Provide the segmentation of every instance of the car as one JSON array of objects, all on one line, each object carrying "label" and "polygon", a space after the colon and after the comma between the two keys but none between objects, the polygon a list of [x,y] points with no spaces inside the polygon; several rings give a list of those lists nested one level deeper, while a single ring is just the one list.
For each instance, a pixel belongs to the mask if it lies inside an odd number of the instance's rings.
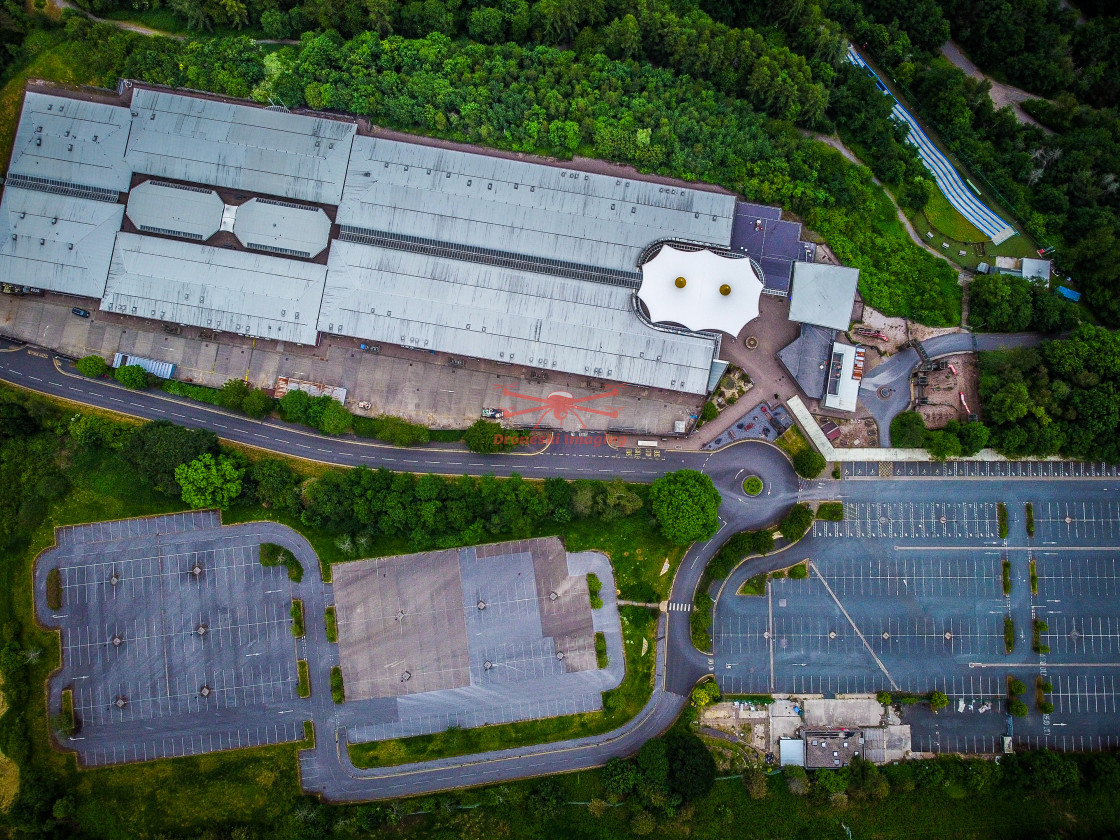
[{"label": "car", "polygon": [[76,307],[71,310],[74,315],[79,317],[86,318],[91,317],[90,312],[88,310]]}]

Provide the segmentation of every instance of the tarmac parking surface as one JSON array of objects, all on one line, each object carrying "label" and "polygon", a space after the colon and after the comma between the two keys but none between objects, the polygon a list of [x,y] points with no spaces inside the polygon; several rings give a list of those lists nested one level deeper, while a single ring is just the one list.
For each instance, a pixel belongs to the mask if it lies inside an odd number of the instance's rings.
[{"label": "tarmac parking surface", "polygon": [[[1080,486],[1071,500],[1062,500],[1061,486],[1047,485],[1046,498],[1033,501],[1035,536],[1027,539],[1018,504],[1008,503],[1013,520],[1009,539],[999,539],[996,504],[978,500],[983,484],[957,494],[977,501],[847,502],[843,522],[816,522],[810,534],[781,560],[769,558],[769,569],[809,559],[808,579],[771,578],[764,595],[737,595],[740,585],[758,571],[748,563],[730,577],[717,604],[714,628],[715,672],[724,693],[834,694],[882,691],[924,693],[938,689],[950,697],[950,707],[935,715],[925,706],[903,706],[903,721],[912,724],[915,752],[1001,752],[1003,735],[1011,733],[1016,745],[1065,749],[1102,749],[1120,746],[1120,530],[1120,506],[1104,487]],[[1012,719],[1006,713],[1008,681],[1013,676],[1027,685],[1028,717]],[[1004,618],[1014,620],[1015,648],[1009,655],[1004,648]],[[1010,563],[1011,596],[1003,594],[1003,561]],[[1054,713],[1044,715],[1035,707],[1037,698],[1052,701]],[[1034,650],[1032,621],[1045,622]],[[1036,696],[1036,686],[1049,680],[1054,691]],[[1036,574],[1036,592],[1031,588],[1031,562]]]}]

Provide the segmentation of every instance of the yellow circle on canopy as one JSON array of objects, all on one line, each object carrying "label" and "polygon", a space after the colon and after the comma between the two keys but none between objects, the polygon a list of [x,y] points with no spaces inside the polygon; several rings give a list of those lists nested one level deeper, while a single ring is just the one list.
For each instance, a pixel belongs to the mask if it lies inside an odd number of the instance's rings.
[{"label": "yellow circle on canopy", "polygon": [[675,284],[677,288],[685,288],[687,280],[682,276],[678,276],[675,280]]},{"label": "yellow circle on canopy", "polygon": [[729,284],[724,284],[720,286],[720,293],[724,296],[728,296],[731,292],[731,288]]}]

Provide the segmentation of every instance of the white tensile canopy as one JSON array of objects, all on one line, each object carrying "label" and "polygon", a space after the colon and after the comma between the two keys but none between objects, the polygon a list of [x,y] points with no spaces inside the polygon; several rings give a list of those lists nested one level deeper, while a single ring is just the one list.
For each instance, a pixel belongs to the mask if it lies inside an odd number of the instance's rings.
[{"label": "white tensile canopy", "polygon": [[643,278],[637,295],[645,305],[653,323],[678,323],[690,330],[718,330],[734,336],[749,322],[759,316],[759,296],[764,286],[749,259],[723,257],[709,250],[686,251],[665,244],[655,258],[641,266]]}]

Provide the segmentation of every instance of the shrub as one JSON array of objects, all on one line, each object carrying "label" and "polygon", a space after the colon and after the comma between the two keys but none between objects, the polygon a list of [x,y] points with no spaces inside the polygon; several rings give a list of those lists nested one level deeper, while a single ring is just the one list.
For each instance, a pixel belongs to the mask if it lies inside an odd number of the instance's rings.
[{"label": "shrub", "polygon": [[162,383],[161,388],[164,392],[198,401],[214,405],[220,405],[220,391],[214,388],[186,383],[176,380],[167,380]]},{"label": "shrub", "polygon": [[832,475],[833,479],[837,479],[838,480],[842,478],[842,472],[840,466],[836,464],[832,471]]},{"label": "shrub", "polygon": [[1008,709],[1011,715],[1018,717],[1025,717],[1029,714],[1029,709],[1023,701],[1019,700],[1014,700],[1009,703]]},{"label": "shrub", "polygon": [[1053,690],[1053,685],[1048,681],[1044,681],[1039,684],[1039,689],[1045,693],[1051,693]]},{"label": "shrub", "polygon": [[590,601],[592,609],[599,609],[604,605],[600,595],[602,584],[598,577],[593,573],[588,573],[587,578],[587,583]]},{"label": "shrub", "polygon": [[222,387],[219,391],[219,404],[232,411],[241,411],[244,400],[251,390],[248,385],[243,379],[229,379]]},{"label": "shrub", "polygon": [[275,404],[275,400],[263,391],[258,389],[254,389],[247,394],[241,404],[241,410],[248,416],[254,418],[259,418],[264,417],[271,413]]},{"label": "shrub", "polygon": [[1000,539],[1006,539],[1009,531],[1008,524],[1008,516],[1006,506],[1003,502],[997,503],[997,511],[999,534]]},{"label": "shrub", "polygon": [[804,536],[812,524],[813,515],[809,507],[805,504],[796,504],[779,524],[779,530],[783,537],[791,542],[795,542]]},{"label": "shrub", "polygon": [[900,698],[899,702],[903,705],[915,705],[919,703],[919,698],[915,696],[911,695],[907,695]]},{"label": "shrub", "polygon": [[130,389],[141,390],[148,387],[148,375],[144,368],[139,365],[126,365],[115,370],[114,377],[119,383]]},{"label": "shrub", "polygon": [[325,623],[327,640],[331,643],[338,643],[338,632],[336,608],[334,606],[330,606],[325,609]]},{"label": "shrub", "polygon": [[949,705],[949,699],[943,692],[937,691],[932,691],[929,697],[930,706],[932,710],[937,711],[946,707]]},{"label": "shrub", "polygon": [[818,507],[816,514],[817,519],[828,521],[842,521],[843,517],[843,502],[822,502]]},{"label": "shrub", "polygon": [[463,433],[463,441],[471,452],[486,454],[491,454],[502,450],[506,447],[500,439],[505,435],[500,424],[496,422],[484,419],[478,419]]},{"label": "shrub", "polygon": [[890,692],[882,691],[876,695],[876,701],[883,705],[891,705],[893,699]]},{"label": "shrub", "polygon": [[700,419],[704,422],[709,422],[717,418],[720,411],[714,402],[709,401],[704,406],[701,412]]},{"label": "shrub", "polygon": [[1002,563],[1002,584],[1003,594],[1008,597],[1011,593],[1011,563],[1005,559]]},{"label": "shrub", "polygon": [[807,563],[799,563],[789,569],[788,576],[792,579],[806,579],[809,575]]},{"label": "shrub", "polygon": [[352,423],[354,432],[359,436],[378,439],[396,446],[413,446],[427,444],[430,439],[430,431],[424,426],[410,423],[400,418],[383,415],[374,418],[354,417]]},{"label": "shrub", "polygon": [[1026,693],[1026,687],[1024,683],[1017,679],[1012,679],[1009,683],[1008,690],[1011,695],[1020,695]]},{"label": "shrub", "polygon": [[332,699],[337,704],[343,703],[345,698],[343,676],[340,666],[332,666],[330,673],[330,684]]},{"label": "shrub", "polygon": [[1039,711],[1043,714],[1052,714],[1054,711],[1054,706],[1052,702],[1043,700],[1037,704]]},{"label": "shrub", "polygon": [[1010,616],[1004,616],[1004,634],[1005,650],[1008,655],[1013,652],[1015,645],[1014,627],[1013,620]]},{"label": "shrub", "polygon": [[806,448],[797,452],[793,458],[793,466],[796,473],[800,476],[807,479],[815,478],[822,472],[826,465],[824,457],[813,449]]},{"label": "shrub", "polygon": [[1025,504],[1026,528],[1028,536],[1033,538],[1035,533],[1035,529],[1033,505],[1030,501]]},{"label": "shrub", "polygon": [[78,372],[87,377],[93,378],[102,376],[109,371],[109,366],[101,356],[97,355],[88,355],[78,360],[75,365]]},{"label": "shrub", "polygon": [[301,659],[297,661],[298,684],[297,688],[298,696],[302,698],[306,698],[310,696],[311,690],[308,664],[306,660]]},{"label": "shrub", "polygon": [[607,644],[604,632],[595,632],[595,647],[597,663],[597,667],[601,669],[607,667],[609,663],[609,658],[607,648]]},{"label": "shrub", "polygon": [[788,766],[781,769],[785,779],[789,793],[798,796],[805,796],[809,791],[808,777],[806,772],[803,767],[795,766]]}]

